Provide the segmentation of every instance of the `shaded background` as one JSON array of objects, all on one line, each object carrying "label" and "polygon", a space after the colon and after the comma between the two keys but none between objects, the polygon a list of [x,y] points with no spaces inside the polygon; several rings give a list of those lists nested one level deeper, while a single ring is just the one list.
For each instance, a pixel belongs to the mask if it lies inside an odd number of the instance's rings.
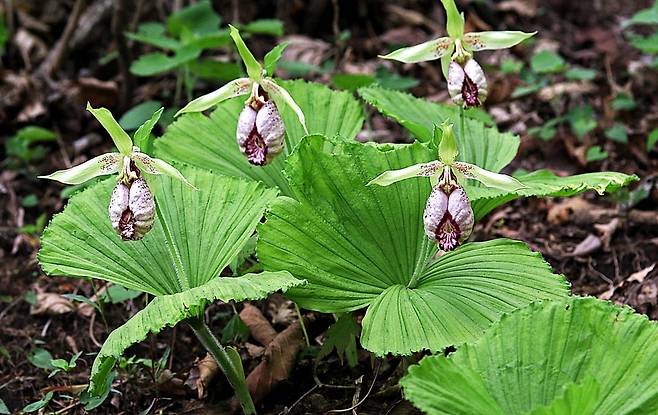
[{"label": "shaded background", "polygon": [[[0,27],[0,255],[0,397],[13,412],[51,392],[56,392],[48,408],[61,413],[82,413],[74,395],[82,389],[99,342],[144,304],[145,299],[125,292],[116,304],[106,304],[102,318],[91,308],[58,295],[72,293],[93,297],[106,283],[44,277],[35,260],[42,228],[78,188],[37,180],[35,176],[77,164],[112,148],[106,134],[84,109],[86,101],[112,109],[126,129],[135,128],[161,105],[167,110],[156,132],[160,136],[175,111],[190,98],[211,91],[240,72],[233,47],[217,43],[201,51],[199,57],[176,66],[176,55],[123,33],[140,33],[143,22],[162,21],[194,2],[179,0],[74,0],[3,1],[0,6],[3,23]],[[514,202],[491,213],[477,227],[473,238],[480,240],[502,236],[525,241],[571,281],[574,291],[627,304],[656,319],[658,240],[657,190],[658,84],[658,10],[653,24],[629,25],[636,11],[652,6],[653,1],[492,0],[457,0],[466,17],[467,31],[512,29],[538,32],[534,39],[510,50],[479,53],[491,90],[486,109],[501,130],[514,132],[523,138],[519,154],[510,170],[548,168],[562,175],[610,169],[642,177],[632,188],[603,198],[590,193],[573,199],[530,199]],[[210,15],[210,23],[225,29],[227,23],[255,23],[247,43],[258,58],[283,39],[291,42],[276,73],[281,78],[302,77],[346,90],[374,82],[440,103],[449,100],[438,61],[409,65],[379,60],[376,55],[444,34],[444,13],[439,1],[237,0],[211,2],[219,21]],[[186,329],[165,330],[129,351],[138,357],[126,363],[112,396],[98,409],[98,413],[135,413],[149,409],[166,413],[224,413],[231,391],[222,376],[210,376],[201,391],[197,380],[204,368],[204,352]],[[360,350],[358,367],[344,367],[336,356],[325,359],[314,373],[325,382],[351,386],[347,388],[318,388],[298,402],[291,413],[317,413],[351,406],[357,390],[362,398],[374,381],[369,399],[359,407],[359,414],[408,413],[412,411],[395,386],[403,368],[398,359],[385,360],[376,377],[368,354]],[[290,377],[265,399],[263,413],[278,413],[294,404],[314,383],[313,357],[332,318],[307,313],[314,345],[298,357]],[[413,138],[395,123],[366,107],[367,121],[358,139],[407,143]],[[289,302],[276,296],[256,305],[276,329],[283,329],[296,318]],[[50,371],[39,367],[39,349],[64,360],[83,350],[76,368],[48,379]],[[218,304],[209,308],[218,332],[232,315],[229,305]],[[242,355],[254,366],[261,357],[240,340]],[[164,59],[144,56],[162,52]]]}]

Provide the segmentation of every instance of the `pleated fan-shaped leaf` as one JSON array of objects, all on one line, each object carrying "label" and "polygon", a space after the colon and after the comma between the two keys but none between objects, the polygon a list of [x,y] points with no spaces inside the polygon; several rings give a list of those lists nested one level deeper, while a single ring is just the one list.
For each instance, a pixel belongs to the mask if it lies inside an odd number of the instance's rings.
[{"label": "pleated fan-shaped leaf", "polygon": [[[408,130],[421,142],[430,142],[432,138],[434,125],[439,125],[445,121],[453,122],[458,128],[460,114],[458,106],[436,103],[419,98],[407,93],[388,89],[377,86],[369,86],[358,89],[358,93],[362,99],[379,110],[383,114],[394,119]],[[469,120],[478,120],[488,125],[493,124],[491,118],[484,112],[479,109],[473,108],[465,111],[465,117]]]},{"label": "pleated fan-shaped leaf", "polygon": [[[182,172],[199,190],[194,190],[180,181],[163,176],[153,176],[155,197],[158,204],[157,218],[154,227],[141,241],[123,241],[112,228],[108,215],[108,204],[116,179],[110,178],[72,197],[64,212],[56,215],[44,232],[38,257],[40,264],[47,274],[101,279],[155,295],[171,294],[199,286],[216,277],[226,267],[252,234],[266,207],[276,196],[277,192],[259,183],[219,176],[196,168],[184,168]],[[163,223],[167,225],[166,232]]]},{"label": "pleated fan-shaped leaf", "polygon": [[298,286],[304,282],[291,276],[288,272],[266,272],[258,274],[249,274],[238,277],[217,277],[198,287],[190,289],[180,293],[155,297],[145,308],[136,314],[127,322],[110,333],[95,360],[92,369],[90,383],[90,392],[97,397],[103,394],[107,377],[118,359],[128,347],[145,339],[149,333],[157,333],[166,327],[170,327],[187,318],[198,315],[199,310],[208,302],[219,300],[226,302],[231,300],[239,302],[245,300],[253,300],[265,298],[271,293],[280,290],[284,292],[290,287]]},{"label": "pleated fan-shaped leaf", "polygon": [[592,298],[573,297],[566,300],[538,302],[505,316],[480,339],[461,347],[448,357],[438,355],[425,358],[417,365],[410,368],[408,375],[401,380],[406,398],[429,415],[443,414],[494,415],[498,414],[567,415],[595,414],[599,415],[654,414],[658,409],[658,326],[645,316],[634,313],[629,307],[621,307]]},{"label": "pleated fan-shaped leaf", "polygon": [[[461,134],[461,125],[457,107],[433,103],[412,96],[408,94],[376,87],[367,87],[359,90],[360,96],[385,115],[391,117],[415,135],[422,143],[431,141],[434,125],[439,125],[445,118],[454,123],[459,151],[458,159],[478,166],[494,172],[499,172],[512,161],[518,150],[519,138],[512,134],[499,132],[497,128],[466,116],[464,121],[465,133]],[[539,196],[572,196],[588,190],[595,190],[600,194],[617,190],[636,179],[636,177],[614,172],[599,172],[563,177],[559,177],[546,170],[541,170],[517,176],[520,181],[528,187],[511,193],[497,189],[484,187],[479,182],[469,182],[466,188],[472,203],[476,219],[479,219],[498,206],[520,197]]]},{"label": "pleated fan-shaped leaf", "polygon": [[554,274],[542,258],[519,242],[504,240],[468,244],[436,260],[432,259],[437,251],[435,244],[425,237],[422,216],[430,188],[429,179],[407,180],[388,187],[365,185],[382,171],[404,167],[431,159],[430,151],[420,143],[409,145],[379,145],[352,143],[311,135],[304,139],[289,160],[286,172],[294,198],[282,197],[272,204],[265,223],[259,226],[258,256],[267,271],[289,270],[296,278],[308,280],[304,289],[291,289],[288,294],[303,307],[324,312],[343,312],[367,307],[361,339],[363,346],[377,354],[407,354],[424,349],[437,350],[475,338],[503,314],[538,299],[560,298],[568,295],[568,286],[563,277]]},{"label": "pleated fan-shaped leaf", "polygon": [[561,177],[547,170],[540,170],[514,176],[527,187],[511,193],[503,190],[478,186],[467,186],[466,188],[469,198],[473,201],[476,218],[480,218],[498,206],[521,197],[541,196],[562,197],[569,197],[592,189],[601,195],[608,192],[614,192],[638,179],[636,175],[628,175],[617,172],[600,172],[580,174],[571,176]]},{"label": "pleated fan-shaped leaf", "polygon": [[[279,109],[286,128],[285,150],[269,164],[263,167],[250,165],[240,152],[236,139],[236,131],[237,121],[247,96],[242,96],[220,103],[208,117],[200,113],[184,114],[173,123],[162,138],[156,141],[155,151],[157,156],[167,161],[185,160],[188,164],[207,169],[229,176],[242,177],[263,182],[271,187],[278,187],[284,195],[288,195],[289,191],[287,183],[282,173],[287,155],[291,153],[305,133],[295,113],[287,106]],[[309,133],[317,133],[332,137],[337,135],[351,141],[360,130],[364,120],[361,104],[348,92],[332,90],[323,85],[299,80],[279,82],[288,91],[305,114]]]},{"label": "pleated fan-shaped leaf", "polygon": [[140,241],[123,241],[112,228],[108,216],[108,204],[116,179],[111,178],[97,184],[72,197],[64,211],[53,218],[43,235],[38,259],[46,274],[102,279],[155,295],[153,301],[126,323],[111,333],[96,359],[92,369],[90,390],[99,397],[107,386],[107,378],[116,360],[130,344],[142,341],[149,332],[157,332],[186,318],[198,315],[205,304],[218,299],[223,301],[265,298],[270,293],[304,283],[285,271],[246,275],[234,278],[220,277],[220,273],[241,250],[253,233],[267,205],[276,197],[277,191],[257,182],[225,177],[191,167],[181,168],[181,172],[200,189],[195,190],[180,181],[163,176],[154,177],[150,182],[158,206],[155,227]]}]

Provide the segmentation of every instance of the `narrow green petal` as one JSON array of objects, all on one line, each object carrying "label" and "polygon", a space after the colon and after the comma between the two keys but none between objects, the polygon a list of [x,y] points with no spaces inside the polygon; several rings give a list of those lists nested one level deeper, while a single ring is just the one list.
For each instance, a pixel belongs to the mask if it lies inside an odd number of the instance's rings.
[{"label": "narrow green petal", "polygon": [[150,157],[144,153],[136,152],[131,157],[139,169],[146,173],[156,175],[163,174],[179,180],[198,191],[198,189],[193,185],[174,167],[162,160]]},{"label": "narrow green petal", "polygon": [[526,186],[516,179],[510,176],[492,172],[469,163],[461,162],[456,162],[452,165],[458,172],[463,174],[467,178],[476,180],[487,186],[513,192],[519,190],[526,188]]},{"label": "narrow green petal", "polygon": [[145,121],[137,130],[134,135],[134,141],[135,145],[136,145],[144,150],[145,144],[149,137],[152,130],[156,124],[159,120],[164,109],[162,106],[161,108],[156,111],[149,120]]},{"label": "narrow green petal", "polygon": [[250,90],[252,83],[251,79],[247,78],[240,78],[229,82],[217,90],[197,98],[189,103],[175,114],[177,116],[184,113],[193,112],[198,112],[203,111],[216,105],[225,100],[248,93]]},{"label": "narrow green petal", "polygon": [[128,155],[132,152],[132,141],[129,136],[118,123],[114,118],[110,111],[105,108],[93,108],[88,101],[86,108],[100,123],[110,135],[115,145],[121,154]]},{"label": "narrow green petal", "polygon": [[268,76],[274,76],[274,74],[277,64],[283,53],[289,44],[289,42],[283,42],[275,47],[266,54],[264,58],[264,67]]},{"label": "narrow green petal", "polygon": [[119,170],[122,157],[121,153],[106,153],[91,159],[77,166],[64,170],[60,170],[46,176],[39,176],[39,178],[54,180],[64,183],[73,185],[80,184],[93,178],[98,176],[111,174],[115,173]]},{"label": "narrow green petal", "polygon": [[512,47],[529,38],[535,35],[538,32],[527,33],[519,31],[487,31],[483,32],[474,32],[468,33],[463,36],[463,41],[474,51],[487,50],[504,49]]},{"label": "narrow green petal", "polygon": [[378,57],[385,59],[391,59],[406,63],[413,63],[438,59],[448,54],[451,48],[454,44],[453,40],[449,36],[435,39],[413,46],[399,49],[383,56]]},{"label": "narrow green petal", "polygon": [[250,78],[255,81],[259,81],[262,76],[262,68],[251,52],[247,47],[240,35],[238,29],[231,25],[229,25],[230,29],[230,35],[234,42],[242,59],[245,64],[247,72]]},{"label": "narrow green petal", "polygon": [[460,14],[455,4],[454,0],[441,0],[444,7],[446,11],[447,18],[446,28],[449,35],[451,37],[454,39],[459,38],[463,35],[464,31],[464,20],[463,15]]},{"label": "narrow green petal", "polygon": [[434,132],[435,138],[439,138],[437,136],[440,130],[442,132],[438,150],[440,160],[447,165],[451,165],[455,160],[459,152],[455,139],[453,131],[453,125],[445,122],[440,127],[436,127]]},{"label": "narrow green petal", "polygon": [[266,78],[262,80],[261,85],[266,92],[271,95],[277,105],[281,105],[282,103],[288,106],[294,111],[303,127],[306,134],[309,134],[306,125],[304,113],[291,96],[286,90],[274,82],[274,80],[270,78]]},{"label": "narrow green petal", "polygon": [[384,172],[372,180],[367,184],[368,186],[375,184],[382,186],[387,186],[405,179],[416,177],[431,177],[437,174],[443,168],[444,164],[439,161],[434,161],[427,163],[421,163],[397,170],[392,170]]}]

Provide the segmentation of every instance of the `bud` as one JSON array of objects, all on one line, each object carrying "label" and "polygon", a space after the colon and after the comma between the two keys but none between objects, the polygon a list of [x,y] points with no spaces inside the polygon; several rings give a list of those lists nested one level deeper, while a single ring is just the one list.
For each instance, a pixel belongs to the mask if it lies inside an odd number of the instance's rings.
[{"label": "bud", "polygon": [[252,101],[258,109],[255,110],[253,104],[247,104],[241,113],[238,121],[237,134],[237,139],[241,152],[246,155],[249,162],[255,165],[262,166],[268,163],[278,154],[283,150],[285,129],[279,113],[273,101],[267,101],[263,104],[257,101]]},{"label": "bud", "polygon": [[462,187],[454,184],[445,185],[441,184],[434,187],[428,199],[425,210],[424,217],[425,232],[428,238],[437,242],[439,248],[445,251],[449,251],[454,249],[468,238],[472,231],[474,223],[474,215],[471,206],[470,201]]},{"label": "bud", "polygon": [[486,100],[487,94],[487,83],[485,75],[481,67],[473,58],[466,60],[466,64],[462,66],[454,60],[450,63],[448,71],[448,89],[450,95],[454,103],[468,107],[479,106]]},{"label": "bud", "polygon": [[109,206],[109,216],[113,227],[124,240],[139,240],[152,228],[155,217],[155,204],[153,196],[146,182],[143,177],[140,177],[127,185],[122,181],[118,182],[112,194]]}]

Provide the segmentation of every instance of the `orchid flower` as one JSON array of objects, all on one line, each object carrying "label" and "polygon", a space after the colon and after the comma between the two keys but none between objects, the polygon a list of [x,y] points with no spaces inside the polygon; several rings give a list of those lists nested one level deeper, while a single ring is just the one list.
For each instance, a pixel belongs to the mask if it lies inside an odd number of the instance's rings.
[{"label": "orchid flower", "polygon": [[446,29],[448,36],[435,39],[413,46],[399,49],[380,58],[391,59],[406,63],[413,63],[441,59],[443,73],[448,81],[450,96],[456,104],[467,106],[478,106],[486,99],[487,91],[486,79],[480,65],[472,58],[473,52],[484,50],[506,49],[512,47],[536,34],[517,31],[489,31],[464,33],[464,15],[460,14],[453,0],[441,0],[447,14]]},{"label": "orchid flower", "polygon": [[278,46],[266,55],[264,59],[265,70],[247,47],[236,28],[230,25],[230,34],[246,67],[248,77],[233,80],[215,91],[191,101],[175,115],[191,112],[200,112],[212,107],[228,99],[250,93],[249,97],[245,103],[245,107],[239,117],[236,135],[240,150],[251,164],[262,166],[266,164],[283,150],[285,129],[279,113],[280,105],[287,105],[294,111],[305,131],[308,135],[304,114],[287,91],[276,83],[271,77],[276,63],[287,45],[283,44]]},{"label": "orchid flower", "polygon": [[[67,184],[80,184],[98,176],[118,173],[118,182],[113,192],[108,210],[113,227],[123,239],[140,240],[152,227],[155,217],[155,202],[151,191],[142,173],[157,175],[163,174],[177,179],[194,188],[177,169],[164,161],[150,156],[140,151],[139,147],[133,145],[133,141],[113,117],[110,111],[104,108],[93,108],[88,102],[87,109],[96,118],[109,134],[118,151],[100,155],[72,168],[57,171],[47,176],[38,176],[41,178],[54,180]],[[146,142],[153,128],[159,119],[163,110],[162,107],[136,131],[134,138],[137,143]]]},{"label": "orchid flower", "polygon": [[[458,151],[451,124],[443,123],[440,127],[442,137],[439,146],[439,159],[431,162],[417,164],[406,168],[384,172],[368,183],[368,185],[376,184],[382,186],[388,186],[402,180],[415,177],[426,177],[430,178],[433,188],[426,205],[424,217],[425,232],[429,239],[436,241],[441,250],[448,251],[454,249],[469,237],[474,223],[474,217],[470,202],[463,187],[466,178],[476,180],[488,187],[493,187],[511,191],[516,191],[526,187],[513,177],[488,171],[470,163],[456,161]],[[434,135],[438,142],[439,129],[435,127]]]}]

